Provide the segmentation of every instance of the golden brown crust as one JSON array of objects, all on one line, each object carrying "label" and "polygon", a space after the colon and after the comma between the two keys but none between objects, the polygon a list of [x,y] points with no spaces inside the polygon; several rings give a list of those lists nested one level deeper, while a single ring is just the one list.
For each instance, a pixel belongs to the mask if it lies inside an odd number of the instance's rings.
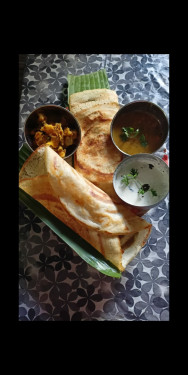
[{"label": "golden brown crust", "polygon": [[[121,271],[124,269],[122,265],[122,248],[120,240],[120,234],[124,236],[145,230],[151,227],[151,224],[133,214],[129,209],[120,204],[115,204],[107,194],[77,172],[48,146],[40,146],[28,159],[24,164],[20,172],[19,181],[19,186],[50,211],[54,215],[99,251]],[[144,241],[147,237],[144,232],[140,242]]]},{"label": "golden brown crust", "polygon": [[74,156],[74,163],[75,169],[81,173],[86,178],[103,190],[116,201],[120,201],[113,187],[113,174],[117,166],[122,161],[123,156],[114,145],[111,139],[110,131],[110,127],[112,119],[120,107],[118,102],[118,98],[115,91],[106,89],[98,89],[94,90],[87,90],[70,96],[70,109],[80,124],[82,132],[82,137],[81,142]]}]

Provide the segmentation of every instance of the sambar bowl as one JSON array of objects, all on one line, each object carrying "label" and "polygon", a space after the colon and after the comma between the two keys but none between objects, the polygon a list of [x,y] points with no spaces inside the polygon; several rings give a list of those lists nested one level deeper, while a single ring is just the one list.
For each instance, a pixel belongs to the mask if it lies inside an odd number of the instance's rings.
[{"label": "sambar bowl", "polygon": [[168,119],[164,111],[156,104],[152,102],[144,100],[137,100],[129,103],[121,107],[115,115],[111,123],[111,138],[115,146],[122,153],[126,156],[128,156],[140,153],[147,153],[152,154],[158,151],[166,141],[169,129]]}]

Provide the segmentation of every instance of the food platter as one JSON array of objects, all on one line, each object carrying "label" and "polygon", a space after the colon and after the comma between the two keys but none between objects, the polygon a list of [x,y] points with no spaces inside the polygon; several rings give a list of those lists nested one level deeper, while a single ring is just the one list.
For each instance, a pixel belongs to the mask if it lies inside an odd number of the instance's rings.
[{"label": "food platter", "polygon": [[[25,128],[29,133],[33,152],[22,166],[19,175],[19,188],[36,200],[57,218],[73,230],[72,238],[75,232],[96,249],[104,258],[112,263],[120,271],[124,271],[127,265],[137,254],[146,243],[151,231],[152,225],[133,212],[130,207],[119,198],[113,187],[113,175],[116,168],[123,156],[121,152],[115,148],[111,138],[110,125],[119,108],[118,98],[116,92],[103,86],[109,86],[105,69],[101,71],[84,75],[67,77],[73,93],[68,97],[70,113],[58,106],[44,106],[32,112],[26,122]],[[69,166],[65,159],[70,146],[74,148],[74,143],[81,134],[79,143],[75,144],[74,161],[74,167]],[[109,265],[109,274],[106,263],[105,274],[112,275],[112,267]],[[102,267],[98,265],[98,259],[96,259],[97,270],[102,272]],[[32,201],[30,207],[35,206]],[[79,86],[76,82],[79,77]],[[77,127],[72,129],[73,124]],[[73,79],[74,84],[70,84]]]},{"label": "food platter", "polygon": [[[48,273],[49,269],[46,274],[45,272],[44,276],[43,274],[44,280],[42,281],[48,280],[49,275]],[[68,280],[71,280],[70,277],[71,272],[68,272],[68,274],[65,280],[66,280],[66,285]],[[62,298],[60,294],[58,295],[60,296],[56,299],[63,305]],[[56,274],[57,269],[55,268],[53,263],[52,261],[51,270],[53,269],[55,274]],[[83,313],[83,309],[80,310],[79,306],[79,302],[77,307],[78,307],[77,311],[80,312],[82,311]],[[110,288],[112,288],[113,280],[110,283]],[[74,269],[74,261],[71,266],[72,269]],[[90,270],[90,275],[93,275],[91,274],[95,271]],[[65,313],[64,309],[61,308],[59,311],[61,311],[62,314],[62,309]],[[41,255],[44,254],[43,250],[42,253],[41,252],[40,256],[42,259]],[[53,250],[51,249],[50,248],[50,254],[51,254]],[[31,233],[29,234],[30,238],[32,238]],[[54,263],[56,258],[50,258],[52,259],[50,260],[54,259]],[[55,61],[58,60],[56,56],[55,58]],[[69,314],[70,312],[70,308],[67,313]],[[27,252],[28,254],[29,250],[27,247]],[[105,303],[104,299],[101,300],[103,300],[103,304]],[[23,96],[25,95],[23,89]],[[46,227],[44,227],[45,229],[45,231],[47,231]],[[23,240],[21,240],[22,245],[23,244]],[[61,271],[63,271],[64,270],[62,267]],[[102,316],[99,320],[101,319],[103,320]],[[30,248],[31,252],[32,254],[32,250]],[[37,258],[37,253],[36,255],[36,260]],[[78,295],[78,300],[79,298],[79,293]],[[126,317],[123,318],[126,320]],[[61,103],[57,103],[55,104],[59,104]],[[151,223],[151,219],[150,217],[150,221]],[[91,285],[93,285],[92,283],[91,281]],[[88,287],[90,284],[87,285],[87,286]],[[129,310],[125,310],[126,312]],[[85,315],[81,313],[83,316]],[[72,245],[67,244],[70,246]],[[73,245],[72,248],[74,249]],[[47,255],[49,252],[46,253]],[[152,268],[155,267],[154,265]],[[101,316],[104,315],[103,313]],[[51,236],[53,236],[52,233]],[[68,293],[71,294],[71,293],[72,292]],[[26,314],[27,316],[29,315],[27,314]],[[36,59],[37,61],[37,56]],[[131,287],[131,289],[130,292],[132,289]],[[104,314],[104,309],[103,312]],[[165,146],[164,148],[166,148]],[[33,247],[32,245],[31,247]],[[53,255],[51,256],[53,257]],[[141,270],[140,272],[142,272]],[[59,292],[60,293],[60,289]],[[40,315],[39,313],[38,315]],[[164,202],[163,203],[164,205]],[[42,235],[42,232],[41,233]],[[66,271],[66,268],[65,270]],[[39,274],[38,275],[39,277]],[[124,275],[123,276],[124,278]],[[43,285],[43,282],[42,283]],[[51,302],[52,304],[52,301]],[[132,310],[133,312],[133,309]],[[117,313],[117,310],[116,311]],[[90,312],[91,314],[91,311]],[[155,315],[156,317],[156,314]],[[116,318],[115,319],[116,321]],[[154,319],[155,321],[155,318]]]}]

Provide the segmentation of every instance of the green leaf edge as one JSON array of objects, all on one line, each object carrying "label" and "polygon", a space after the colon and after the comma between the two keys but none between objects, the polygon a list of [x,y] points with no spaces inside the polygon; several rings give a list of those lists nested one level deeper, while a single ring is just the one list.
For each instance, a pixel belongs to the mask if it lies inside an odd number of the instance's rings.
[{"label": "green leaf edge", "polygon": [[69,104],[69,99],[71,94],[78,92],[99,88],[103,88],[110,89],[110,86],[108,80],[107,74],[105,69],[101,69],[101,70],[87,74],[79,75],[75,75],[69,74],[67,75],[68,85],[68,102]]}]

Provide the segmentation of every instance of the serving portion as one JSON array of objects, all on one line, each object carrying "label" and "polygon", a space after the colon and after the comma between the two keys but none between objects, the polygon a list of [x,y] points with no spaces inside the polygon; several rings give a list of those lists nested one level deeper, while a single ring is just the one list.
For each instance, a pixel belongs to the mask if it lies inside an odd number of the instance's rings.
[{"label": "serving portion", "polygon": [[60,106],[54,105],[45,105],[40,107],[39,107],[32,112],[30,114],[26,120],[25,125],[25,136],[28,144],[33,151],[39,146],[43,144],[47,144],[57,153],[63,158],[67,158],[73,154],[78,146],[81,138],[81,130],[79,125],[77,121],[73,115],[66,109]]},{"label": "serving portion", "polygon": [[47,145],[42,145],[35,150],[27,160],[21,169],[19,177],[19,186],[28,194],[38,201],[59,219],[93,246],[121,271],[123,271],[132,258],[136,255],[147,240],[151,230],[151,224],[147,222],[143,219],[133,214],[128,208],[121,204],[115,204],[109,196],[103,191],[86,179],[65,161],[54,151]]},{"label": "serving portion", "polygon": [[87,90],[70,95],[69,102],[70,110],[80,124],[82,135],[80,144],[74,156],[74,168],[78,171],[85,177],[108,194],[112,198],[116,201],[120,201],[113,188],[113,174],[117,166],[122,161],[123,156],[113,144],[110,133],[110,127],[112,119],[120,107],[117,95],[115,91],[108,89],[94,89],[92,90]]},{"label": "serving portion", "polygon": [[132,155],[140,153],[146,153],[150,154],[155,152],[162,146],[166,139],[168,134],[168,121],[166,115],[160,107],[154,103],[143,100],[131,102],[121,107],[113,118],[111,125],[111,135],[114,145],[125,155]]},{"label": "serving portion", "polygon": [[160,158],[155,155],[149,155],[145,153],[134,155],[124,159],[118,166],[114,174],[113,182],[115,190],[118,195],[125,202],[129,204],[133,207],[141,207],[147,210],[157,205],[167,196],[169,189],[169,168],[167,164]]},{"label": "serving portion", "polygon": [[77,130],[72,130],[67,126],[62,128],[62,124],[57,122],[55,123],[49,124],[48,125],[46,116],[41,113],[39,113],[38,120],[39,123],[41,123],[41,127],[35,132],[34,130],[34,138],[37,145],[38,146],[44,144],[48,145],[55,151],[63,158],[64,158],[66,154],[67,148],[68,147],[74,144],[77,137]]}]

